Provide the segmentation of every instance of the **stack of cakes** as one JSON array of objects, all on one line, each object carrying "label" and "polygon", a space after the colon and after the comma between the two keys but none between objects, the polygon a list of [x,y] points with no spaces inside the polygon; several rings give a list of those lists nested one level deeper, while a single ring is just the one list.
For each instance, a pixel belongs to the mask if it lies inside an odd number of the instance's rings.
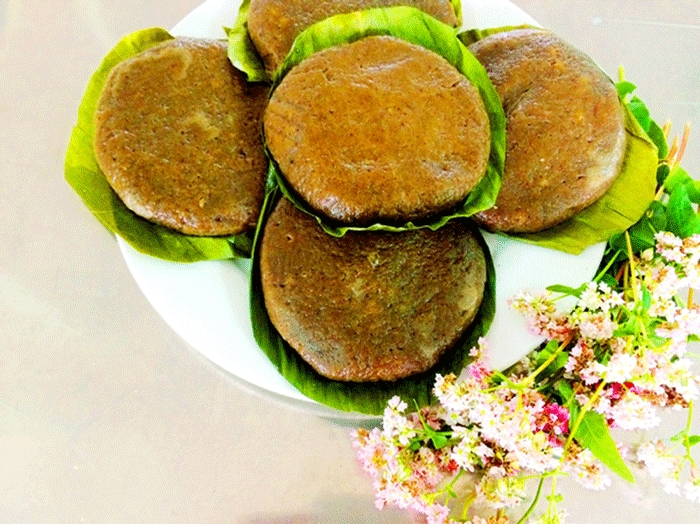
[{"label": "stack of cakes", "polygon": [[[585,56],[547,31],[531,28],[498,32],[465,48],[456,36],[459,17],[450,0],[372,1],[252,0],[247,8],[247,32],[273,85],[249,83],[230,63],[225,41],[170,37],[112,68],[95,109],[94,154],[106,179],[124,204],[138,216],[186,235],[210,237],[255,233],[253,300],[260,300],[277,334],[322,377],[345,382],[394,381],[428,371],[468,333],[489,290],[489,256],[472,219],[488,230],[510,233],[537,232],[563,223],[601,197],[616,180],[625,156],[626,138],[624,114],[612,82]],[[364,19],[357,10],[387,6]],[[340,22],[314,24],[332,16]]]}]

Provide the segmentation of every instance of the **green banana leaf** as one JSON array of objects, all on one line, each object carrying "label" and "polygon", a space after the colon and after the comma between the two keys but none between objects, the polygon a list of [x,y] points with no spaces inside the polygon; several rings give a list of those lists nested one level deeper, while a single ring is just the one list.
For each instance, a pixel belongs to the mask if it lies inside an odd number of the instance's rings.
[{"label": "green banana leaf", "polygon": [[[248,19],[248,14],[251,0],[243,0],[238,12],[235,22],[232,28],[225,28],[228,38],[228,56],[233,66],[243,72],[250,82],[270,82],[271,78],[269,74],[266,70],[263,62],[250,38],[247,27]],[[462,23],[462,4],[461,0],[450,0],[458,21],[458,28]]]},{"label": "green banana leaf", "polygon": [[461,0],[451,0],[451,2],[452,6],[457,18],[458,23],[457,24],[457,30],[462,26],[463,20],[463,15],[462,4]]},{"label": "green banana leaf", "polygon": [[95,132],[93,119],[97,103],[109,73],[114,66],[136,54],[162,42],[174,38],[166,31],[159,28],[150,28],[125,36],[105,58],[90,80],[79,109],[77,123],[72,132],[65,160],[65,178],[90,210],[109,231],[118,235],[140,252],[163,259],[180,262],[190,262],[248,256],[252,245],[252,233],[227,237],[200,237],[185,235],[165,227],[154,224],[140,217],[127,208],[112,189],[98,166],[93,149]]},{"label": "green banana leaf", "polygon": [[233,66],[245,74],[249,82],[270,82],[271,78],[265,68],[264,64],[255,47],[249,35],[247,27],[250,0],[243,0],[235,22],[232,28],[224,28],[228,37],[228,57]]},{"label": "green banana leaf", "polygon": [[503,26],[495,28],[479,29],[469,29],[458,34],[458,37],[466,47],[491,35],[503,32],[520,29],[543,29],[539,27],[526,24],[522,25],[508,26]]},{"label": "green banana leaf", "polygon": [[376,230],[399,231],[426,227],[436,230],[453,218],[468,217],[493,206],[500,188],[505,158],[505,118],[499,98],[484,68],[457,38],[453,28],[436,20],[415,8],[401,6],[388,8],[380,8],[334,16],[309,27],[298,36],[291,51],[275,74],[272,91],[291,69],[314,53],[333,46],[350,43],[368,36],[381,35],[390,35],[424,47],[442,56],[462,73],[479,91],[490,120],[491,150],[486,173],[464,202],[454,210],[422,221],[408,222],[398,226],[378,223],[363,227],[352,227],[331,222],[325,217],[320,216],[290,189],[269,151],[268,156],[272,159],[270,173],[274,183],[278,184],[285,196],[301,210],[315,217],[327,233],[339,237],[349,230]]},{"label": "green banana leaf", "polygon": [[508,236],[522,241],[574,254],[578,254],[593,244],[608,241],[613,235],[625,231],[641,218],[655,197],[656,189],[656,174],[658,163],[657,149],[625,105],[623,104],[627,137],[627,147],[621,171],[611,188],[597,201],[570,219],[555,227],[538,233],[513,235]]},{"label": "green banana leaf", "polygon": [[[625,231],[639,220],[654,199],[656,190],[656,173],[658,165],[658,155],[657,148],[631,112],[627,104],[621,101],[625,116],[625,126],[627,137],[626,152],[621,171],[613,185],[599,200],[562,224],[538,233],[503,235],[529,243],[574,254],[578,254],[593,244],[607,241],[615,234]],[[460,33],[458,37],[466,46],[493,34],[533,26],[523,26],[507,26],[480,30],[474,29]]]},{"label": "green banana leaf", "polygon": [[422,374],[392,382],[357,383],[334,381],[321,376],[308,364],[285,342],[271,323],[264,304],[258,260],[263,228],[266,221],[281,195],[278,188],[273,188],[267,194],[256,233],[253,255],[251,278],[251,320],[255,339],[261,349],[284,377],[289,382],[307,397],[327,406],[343,411],[375,415],[381,415],[388,401],[396,394],[405,400],[414,399],[421,408],[434,402],[432,391],[436,374],[459,373],[470,362],[469,351],[488,330],[495,314],[495,270],[487,247],[477,230],[473,230],[484,250],[487,263],[487,283],[481,307],[472,325],[454,347],[443,356],[434,368]]}]

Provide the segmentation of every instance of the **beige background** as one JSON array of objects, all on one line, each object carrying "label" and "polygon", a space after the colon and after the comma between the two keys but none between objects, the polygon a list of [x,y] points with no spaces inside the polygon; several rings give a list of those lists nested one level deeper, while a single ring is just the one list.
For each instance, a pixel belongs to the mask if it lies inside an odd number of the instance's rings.
[{"label": "beige background", "polygon": [[[371,483],[357,468],[345,425],[296,411],[263,396],[216,369],[172,332],[145,300],[127,270],[113,238],[95,220],[63,180],[63,157],[80,98],[92,70],[123,34],[154,25],[171,27],[200,2],[196,0],[65,0],[0,0],[0,411],[0,523],[111,522],[281,523],[414,522],[413,516],[393,510],[375,511]],[[622,64],[659,121],[672,120],[678,133],[687,119],[696,125],[684,166],[697,176],[700,172],[700,2],[696,0],[639,1],[589,0],[516,0],[530,14],[593,56],[612,76]],[[572,522],[611,522],[624,523],[657,522],[665,505],[676,523],[698,522],[700,506],[661,496],[642,481],[636,488],[618,487],[600,496],[583,492],[564,482]]]}]

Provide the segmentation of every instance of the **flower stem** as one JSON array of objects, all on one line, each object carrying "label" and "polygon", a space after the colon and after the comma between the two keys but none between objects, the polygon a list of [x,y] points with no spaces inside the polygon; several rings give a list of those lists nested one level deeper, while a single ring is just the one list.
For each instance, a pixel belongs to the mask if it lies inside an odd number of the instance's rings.
[{"label": "flower stem", "polygon": [[538,487],[532,503],[527,510],[520,519],[517,524],[524,524],[527,518],[531,515],[538,503],[540,498],[545,478],[546,477],[542,476],[539,481]]},{"label": "flower stem", "polygon": [[527,387],[534,383],[534,378],[538,375],[548,367],[551,363],[555,361],[558,356],[568,345],[571,341],[572,337],[568,336],[563,342],[561,342],[556,351],[554,351],[550,357],[531,374],[527,377],[520,383],[521,387]]},{"label": "flower stem", "polygon": [[633,298],[635,302],[639,301],[637,286],[636,270],[634,262],[634,254],[633,252],[629,232],[628,229],[625,233],[625,237],[627,246],[629,261],[629,269]]},{"label": "flower stem", "polygon": [[476,499],[476,493],[473,492],[465,498],[465,500],[462,513],[462,520],[466,521],[468,512],[472,504]]},{"label": "flower stem", "polygon": [[603,269],[595,276],[594,280],[595,282],[599,282],[602,277],[606,274],[617,259],[621,251],[617,251]]},{"label": "flower stem", "polygon": [[692,456],[691,452],[691,448],[689,440],[689,436],[692,428],[693,412],[694,403],[692,400],[688,402],[688,415],[686,427],[684,440],[684,444],[686,448],[686,457],[692,467],[695,467],[695,462]]}]

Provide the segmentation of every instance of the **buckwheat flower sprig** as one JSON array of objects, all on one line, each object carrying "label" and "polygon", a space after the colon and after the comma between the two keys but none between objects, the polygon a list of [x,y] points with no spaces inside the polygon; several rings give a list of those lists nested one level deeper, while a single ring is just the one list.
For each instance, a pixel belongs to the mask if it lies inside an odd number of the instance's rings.
[{"label": "buckwheat flower sprig", "polygon": [[[659,442],[641,444],[632,459],[660,479],[667,492],[685,495],[689,500],[700,501],[700,472],[690,452],[700,441],[700,436],[690,435],[693,403],[700,393],[700,377],[694,374],[687,342],[700,334],[700,315],[692,300],[681,302],[677,294],[684,288],[695,289],[696,281],[687,276],[697,270],[700,259],[700,237],[672,238],[666,233],[658,233],[656,248],[634,256],[631,250],[618,284],[594,281],[575,289],[555,287],[558,293],[523,293],[512,299],[512,306],[526,316],[533,331],[550,342],[504,374],[489,367],[485,341],[470,352],[474,359],[458,380],[454,375],[438,376],[434,388],[437,404],[407,415],[408,404],[395,397],[386,408],[382,429],[356,431],[355,443],[362,466],[374,478],[378,508],[390,504],[424,513],[430,523],[459,522],[509,522],[528,497],[527,484],[539,481],[536,497],[516,522],[563,522],[566,514],[558,508],[557,477],[567,475],[587,489],[600,490],[611,485],[610,471],[632,481],[632,476],[607,428],[627,430],[648,429],[660,424],[659,407],[688,408],[688,427],[673,438],[672,447]],[[529,520],[539,500],[545,479],[552,479],[547,508],[535,521]],[[574,306],[568,310],[557,306],[562,295],[575,296]],[[469,508],[481,507],[478,518]]]},{"label": "buckwheat flower sprig", "polygon": [[[507,378],[487,365],[485,343],[481,341],[480,346],[473,351],[474,361],[466,368],[463,378],[459,380],[453,375],[436,377],[435,392],[438,403],[417,413],[406,414],[407,404],[395,397],[385,409],[383,429],[357,430],[354,441],[361,464],[372,477],[377,494],[377,506],[381,508],[390,504],[424,513],[429,523],[466,522],[472,505],[483,507],[492,513],[488,518],[474,517],[473,522],[508,522],[507,510],[520,506],[527,498],[526,483],[567,473],[588,488],[600,489],[611,483],[599,461],[587,450],[570,440],[570,410],[537,391],[537,375],[544,370],[542,366],[525,375],[514,374]],[[557,497],[554,492],[547,513],[541,517],[540,522],[562,522],[563,514],[556,509]]]}]

